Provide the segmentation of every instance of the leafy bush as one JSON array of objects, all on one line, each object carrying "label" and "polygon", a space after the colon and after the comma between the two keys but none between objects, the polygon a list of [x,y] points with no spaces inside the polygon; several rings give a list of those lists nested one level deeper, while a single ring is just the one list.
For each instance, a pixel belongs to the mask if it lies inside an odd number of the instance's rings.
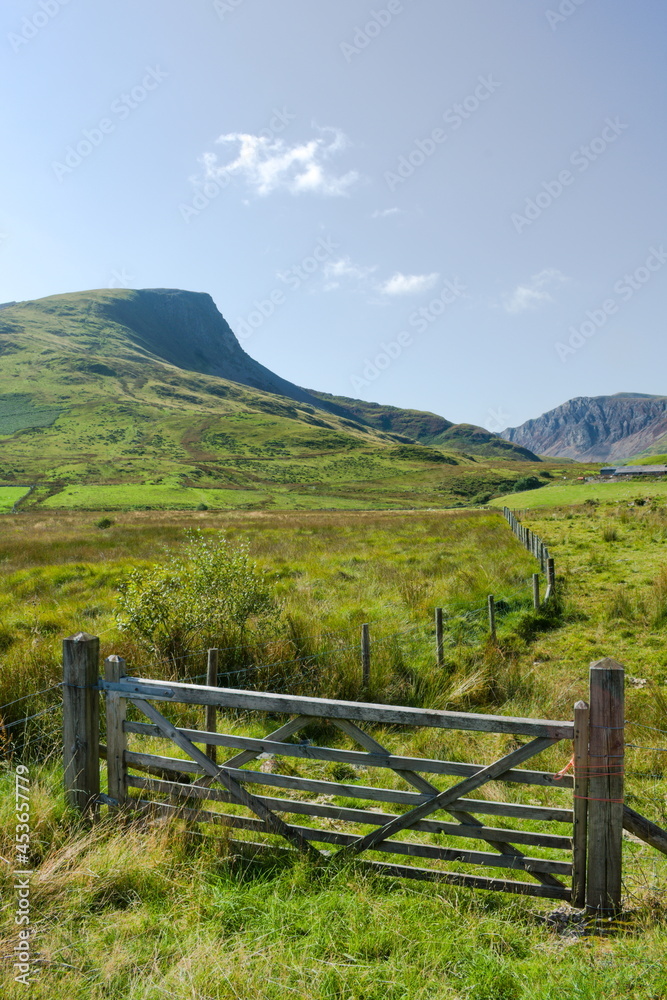
[{"label": "leafy bush", "polygon": [[525,476],[516,481],[513,488],[513,492],[521,492],[542,487],[544,485],[537,476]]},{"label": "leafy bush", "polygon": [[160,656],[175,659],[198,648],[233,645],[242,641],[251,623],[261,621],[265,625],[280,618],[281,611],[271,594],[264,576],[249,558],[245,544],[231,545],[221,533],[211,539],[200,531],[191,531],[183,551],[167,551],[167,558],[160,564],[132,571],[119,587],[117,622],[119,627],[133,636],[148,650]]},{"label": "leafy bush", "polygon": [[96,527],[102,529],[106,529],[114,525],[114,521],[106,517],[102,517],[97,521],[95,523]]}]

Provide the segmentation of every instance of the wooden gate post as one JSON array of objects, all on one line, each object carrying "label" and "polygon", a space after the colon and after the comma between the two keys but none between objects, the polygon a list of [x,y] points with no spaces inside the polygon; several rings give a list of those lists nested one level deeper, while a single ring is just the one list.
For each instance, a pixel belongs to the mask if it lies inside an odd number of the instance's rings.
[{"label": "wooden gate post", "polygon": [[590,665],[590,713],[588,811],[588,865],[586,895],[586,907],[588,911],[603,915],[611,915],[619,910],[621,902],[622,844],[624,793],[624,667],[614,659],[606,658]]},{"label": "wooden gate post", "polygon": [[572,905],[580,908],[584,907],[586,899],[586,867],[587,845],[589,754],[589,705],[583,701],[577,701],[574,706],[574,778],[573,801],[573,846]]},{"label": "wooden gate post", "polygon": [[364,689],[368,688],[370,681],[370,662],[371,658],[370,647],[370,639],[369,624],[367,623],[361,625],[361,648],[362,670],[362,681]]},{"label": "wooden gate post", "polygon": [[437,666],[441,668],[444,664],[444,653],[443,630],[443,609],[438,606],[435,610],[436,649]]},{"label": "wooden gate post", "polygon": [[[119,807],[123,805],[127,798],[127,769],[125,761],[125,752],[127,748],[127,738],[124,728],[127,700],[114,691],[106,691],[107,779],[109,797],[117,802]],[[118,684],[126,675],[126,661],[121,657],[113,655],[105,659],[105,681]],[[110,810],[117,807],[110,804]]]},{"label": "wooden gate post", "polygon": [[[218,679],[218,648],[212,648],[208,650],[207,663],[207,686],[213,687],[217,687]],[[205,712],[205,727],[207,732],[217,732],[216,706],[212,705],[207,705]],[[217,761],[217,746],[212,744],[206,746],[206,754],[215,764]]]},{"label": "wooden gate post", "polygon": [[93,816],[97,813],[100,787],[99,776],[99,708],[97,691],[99,668],[99,638],[82,632],[63,640],[63,733],[64,779],[67,804],[81,812],[87,812]]}]

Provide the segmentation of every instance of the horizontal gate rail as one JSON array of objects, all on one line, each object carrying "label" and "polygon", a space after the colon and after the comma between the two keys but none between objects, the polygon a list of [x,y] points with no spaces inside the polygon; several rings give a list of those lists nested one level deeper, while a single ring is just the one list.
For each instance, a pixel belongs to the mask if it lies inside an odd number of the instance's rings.
[{"label": "horizontal gate rail", "polygon": [[[416,805],[428,802],[434,797],[430,794],[367,786],[263,772],[224,767],[226,771],[237,780],[306,792],[312,792],[407,805]],[[572,809],[562,809],[459,798],[450,806],[472,812],[487,812],[491,814],[513,816],[539,820],[552,819],[561,822],[572,822]],[[133,751],[125,751],[126,764],[137,769],[148,767],[174,773],[185,773],[204,775],[206,771],[192,761],[179,758],[170,758]],[[472,809],[471,802],[480,807]]]},{"label": "horizontal gate rail", "polygon": [[[325,747],[277,742],[266,739],[258,739],[179,728],[178,732],[193,742],[236,748],[250,749],[254,752],[336,762],[343,762],[359,766],[385,768],[396,770],[407,769],[434,774],[472,776],[480,770],[482,765],[453,762],[423,758],[402,757],[397,755],[341,750]],[[567,788],[573,788],[573,779],[567,775],[559,777],[554,773],[515,769],[510,769],[494,780]],[[123,727],[125,732],[162,737],[161,729],[154,725],[127,721]]]},{"label": "horizontal gate rail", "polygon": [[[503,841],[550,848],[570,850],[573,841],[567,836],[501,828],[460,824],[429,820],[423,820],[410,825],[410,830],[475,839]],[[327,805],[305,801],[257,796],[274,811],[328,818],[354,823],[371,825],[397,818],[393,814],[377,811]],[[165,794],[177,802],[199,799],[232,803],[232,796],[216,789],[208,789],[195,785],[184,785],[152,779],[130,776],[127,781],[129,786]]]},{"label": "horizontal gate rail", "polygon": [[[621,840],[623,824],[662,851],[667,845],[667,833],[626,808],[623,799],[623,667],[609,658],[591,665],[590,704],[577,703],[574,722],[424,709],[233,689],[126,676],[123,659],[108,657],[103,680],[99,678],[98,640],[81,632],[63,643],[66,718],[64,752],[68,801],[95,814],[99,803],[226,829],[224,840],[244,850],[277,849],[281,839],[320,862],[343,862],[383,874],[571,901],[595,913],[612,914],[620,906]],[[521,739],[484,741],[483,761],[494,747],[492,762],[481,764],[393,753],[392,736],[401,726],[513,736]],[[272,732],[260,737],[217,732],[216,709],[263,713],[278,719]],[[569,807],[498,801],[500,783],[561,789]],[[522,766],[563,739],[575,742],[573,760],[557,774]],[[153,702],[207,706],[205,729],[179,727],[162,714]],[[327,746],[314,746],[298,732],[323,719],[344,733]],[[101,691],[107,696],[107,747],[100,747],[98,716],[90,707]],[[485,824],[477,815],[522,821],[540,825],[519,830]],[[152,738],[176,744],[182,756],[171,757],[149,752]],[[102,795],[96,782],[100,755],[107,758],[108,792]],[[142,722],[126,720],[128,702],[148,717]],[[501,878],[483,878],[474,871],[481,866],[496,868]],[[516,870],[524,872],[534,881],[517,882],[501,877]],[[404,856],[402,864],[379,862],[378,855]],[[430,870],[407,862],[422,857],[435,863]],[[227,748],[231,756],[220,764],[215,758],[218,748]],[[144,737],[141,749],[130,749],[129,736]],[[489,783],[486,800],[468,796]],[[565,826],[549,834],[543,824],[555,822]],[[247,835],[234,842],[228,835],[235,828]],[[443,753],[449,741],[443,736],[434,743]],[[464,871],[442,870],[451,861]],[[314,777],[307,777],[309,761],[315,763]],[[555,876],[567,876],[571,884],[563,885]],[[258,757],[272,758],[267,767]]]},{"label": "horizontal gate rail", "polygon": [[306,697],[194,685],[177,682],[164,682],[127,677],[116,683],[100,679],[99,690],[116,692],[127,699],[136,698],[187,704],[209,705],[290,715],[297,714],[329,719],[345,719],[389,725],[403,725],[540,737],[558,740],[573,740],[575,724],[571,721],[556,721],[467,713],[453,712]]},{"label": "horizontal gate rail", "polygon": [[[572,875],[572,863],[522,856],[494,854],[459,848],[443,848],[415,842],[383,841],[372,849],[380,852],[495,867],[506,869],[518,869],[530,872],[542,872]],[[261,820],[237,815],[217,813],[209,810],[194,810],[146,800],[138,800],[138,806],[154,808],[166,814],[181,815],[185,818],[259,832],[266,832],[265,824]],[[357,836],[337,831],[314,827],[291,825],[291,829],[307,840],[345,846],[354,844],[358,840]]]}]

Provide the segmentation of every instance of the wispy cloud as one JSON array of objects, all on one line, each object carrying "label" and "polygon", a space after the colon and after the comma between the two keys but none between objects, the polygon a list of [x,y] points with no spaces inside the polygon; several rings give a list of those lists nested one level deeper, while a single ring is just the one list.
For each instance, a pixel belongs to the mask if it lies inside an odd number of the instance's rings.
[{"label": "wispy cloud", "polygon": [[535,309],[546,303],[550,303],[554,301],[551,291],[570,279],[555,268],[547,268],[532,276],[529,282],[517,286],[512,293],[503,296],[503,307],[507,313],[516,314],[529,310]]},{"label": "wispy cloud", "polygon": [[244,133],[231,133],[220,136],[215,143],[226,149],[237,146],[237,153],[234,159],[222,162],[217,153],[205,153],[202,158],[205,174],[204,180],[226,181],[235,176],[241,178],[256,195],[263,196],[282,190],[294,195],[309,193],[331,197],[343,196],[359,178],[357,171],[351,170],[345,173],[336,173],[329,162],[351,145],[350,140],[337,128],[327,127],[318,129],[319,135],[307,141],[290,145],[284,139]]},{"label": "wispy cloud", "polygon": [[373,212],[371,217],[374,219],[379,218],[386,218],[398,214],[402,214],[402,210],[397,207],[391,207],[384,210],[377,209]]},{"label": "wispy cloud", "polygon": [[345,282],[352,282],[362,285],[366,284],[368,277],[377,270],[377,266],[366,266],[354,264],[348,255],[326,263],[323,268],[323,272],[325,280],[324,291],[331,291],[337,289]]},{"label": "wispy cloud", "polygon": [[429,274],[415,275],[407,275],[397,271],[393,276],[378,286],[378,291],[385,295],[393,296],[400,295],[408,295],[419,294],[433,288],[439,278],[439,274],[435,272]]}]

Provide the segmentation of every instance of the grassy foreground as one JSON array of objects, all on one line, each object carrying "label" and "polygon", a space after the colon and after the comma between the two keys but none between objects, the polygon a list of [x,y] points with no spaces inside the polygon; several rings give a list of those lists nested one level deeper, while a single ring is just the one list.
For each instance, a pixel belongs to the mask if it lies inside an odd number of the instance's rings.
[{"label": "grassy foreground", "polygon": [[[560,618],[533,615],[527,583],[536,566],[495,512],[337,514],[125,512],[103,529],[93,513],[27,512],[2,522],[0,598],[0,705],[59,679],[59,639],[83,627],[101,636],[103,655],[120,652],[138,672],[172,676],[175,666],[143,651],[132,637],[117,631],[113,613],[117,583],[130,568],[162,557],[162,544],[180,546],[189,523],[248,539],[253,556],[267,571],[285,612],[271,635],[249,634],[241,655],[224,662],[230,671],[307,654],[319,669],[296,673],[294,663],[269,674],[269,682],[315,693],[359,698],[358,627],[371,620],[374,649],[371,700],[567,719],[574,701],[586,694],[588,661],[614,654],[628,664],[627,718],[667,731],[662,705],[665,679],[667,515],[661,504],[576,508],[527,517],[553,551],[567,602]],[[37,966],[30,995],[43,1000],[174,997],[201,1000],[248,998],[511,1000],[620,997],[654,1000],[667,996],[665,909],[666,859],[642,844],[625,843],[626,916],[613,935],[582,933],[583,927],[552,902],[367,877],[349,869],[324,874],[292,860],[252,864],[231,858],[224,842],[202,839],[183,826],[139,825],[122,828],[106,820],[91,830],[65,811],[60,790],[59,717],[56,710],[12,731],[2,776],[0,856],[12,857],[14,765],[24,760],[32,767],[32,898]],[[628,749],[628,801],[641,812],[666,826],[664,752]],[[14,939],[12,881],[3,865],[2,955],[3,995],[13,1000],[26,992],[11,976]],[[505,747],[503,739],[456,732],[445,746],[450,759],[489,760]],[[448,609],[445,671],[434,669],[431,618],[435,604]],[[481,610],[490,591],[504,601],[497,648],[488,644]],[[633,744],[667,748],[661,733],[638,727],[628,733]],[[405,733],[400,750],[436,755],[445,749]],[[539,802],[567,794],[528,786],[517,790],[518,800]],[[197,676],[204,667],[199,653],[178,664],[179,676]],[[5,722],[22,718],[26,703],[4,709]],[[242,732],[257,732],[256,720],[229,720]],[[31,712],[58,701],[50,694],[27,704]],[[543,765],[565,764],[565,743]],[[509,790],[489,785],[489,793],[505,798]]]}]

